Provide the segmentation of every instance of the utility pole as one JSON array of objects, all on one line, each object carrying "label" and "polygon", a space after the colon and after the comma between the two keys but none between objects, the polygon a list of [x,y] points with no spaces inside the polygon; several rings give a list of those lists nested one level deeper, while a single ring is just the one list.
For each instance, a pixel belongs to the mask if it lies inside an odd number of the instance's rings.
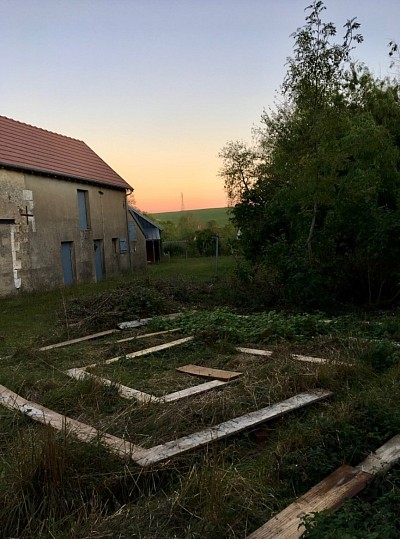
[{"label": "utility pole", "polygon": [[181,212],[185,211],[184,200],[183,194],[181,191]]}]

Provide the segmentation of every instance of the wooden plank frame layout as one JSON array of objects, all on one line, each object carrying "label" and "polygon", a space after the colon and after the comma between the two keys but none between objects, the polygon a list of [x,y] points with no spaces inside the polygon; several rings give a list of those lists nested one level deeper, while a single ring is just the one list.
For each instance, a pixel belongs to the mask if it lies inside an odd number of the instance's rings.
[{"label": "wooden plank frame layout", "polygon": [[59,431],[67,433],[84,442],[96,440],[118,456],[131,459],[139,465],[144,467],[164,461],[188,451],[201,447],[264,422],[281,416],[289,412],[329,397],[333,393],[323,390],[314,390],[310,392],[299,394],[286,400],[241,416],[193,434],[147,449],[135,445],[123,439],[100,431],[94,428],[25,399],[4,386],[0,385],[0,404],[11,410],[17,410],[27,415],[36,421],[50,426]]},{"label": "wooden plank frame layout", "polygon": [[[164,403],[173,402],[178,400],[196,395],[224,386],[232,380],[221,381],[217,379],[168,394],[160,397],[131,388],[121,384],[115,383],[108,379],[87,372],[87,368],[94,368],[96,364],[83,367],[70,369],[64,372],[70,377],[76,379],[92,378],[107,386],[114,386],[121,397],[132,400],[134,399],[143,404],[158,403]],[[164,345],[160,345],[132,353],[124,357],[136,357],[145,355],[190,341],[194,337],[187,337]],[[111,363],[121,358],[113,358],[104,363]]]},{"label": "wooden plank frame layout", "polygon": [[74,368],[64,372],[67,374],[67,375],[78,380],[86,378],[91,378],[98,381],[104,385],[108,386],[112,386],[116,388],[121,397],[132,400],[136,400],[142,404],[157,403],[163,403],[172,402],[191,396],[197,395],[213,389],[227,385],[229,381],[225,382],[216,380],[194,386],[165,395],[161,397],[146,393],[140,391],[117,383],[114,383],[108,379],[100,377],[90,373],[86,372],[83,368],[79,369]]},{"label": "wooden plank frame layout", "polygon": [[304,530],[301,523],[303,515],[326,510],[335,511],[348,499],[354,496],[364,489],[368,483],[372,481],[375,475],[388,470],[400,457],[400,434],[391,439],[368,457],[361,463],[355,467],[343,465],[274,517],[261,527],[249,535],[246,539],[299,539]]}]

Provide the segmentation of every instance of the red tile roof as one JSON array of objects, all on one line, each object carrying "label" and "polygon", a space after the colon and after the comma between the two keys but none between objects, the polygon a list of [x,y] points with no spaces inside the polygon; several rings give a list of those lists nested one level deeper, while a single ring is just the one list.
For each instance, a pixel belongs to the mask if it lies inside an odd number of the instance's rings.
[{"label": "red tile roof", "polygon": [[80,180],[112,186],[117,188],[130,189],[130,185],[110,167],[82,141],[48,131],[4,117],[0,115],[0,167],[22,169],[40,173],[49,174],[68,179]]}]

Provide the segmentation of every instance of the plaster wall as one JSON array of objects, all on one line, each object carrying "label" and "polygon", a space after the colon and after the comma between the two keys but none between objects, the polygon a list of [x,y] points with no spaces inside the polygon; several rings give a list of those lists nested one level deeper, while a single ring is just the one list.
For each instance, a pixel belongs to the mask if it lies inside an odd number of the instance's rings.
[{"label": "plaster wall", "polygon": [[[0,224],[0,295],[11,293],[17,289],[26,290],[63,286],[64,282],[61,254],[61,242],[72,242],[74,281],[79,282],[96,281],[94,246],[94,240],[101,240],[103,253],[103,276],[109,276],[124,271],[129,271],[136,257],[128,250],[125,254],[119,251],[120,239],[125,240],[128,246],[128,236],[125,191],[70,181],[4,170],[0,170],[0,219],[14,219],[14,224]],[[88,210],[88,228],[84,230],[80,227],[77,190],[85,190]],[[140,267],[138,251],[136,267]],[[20,281],[16,281],[16,273]]]}]

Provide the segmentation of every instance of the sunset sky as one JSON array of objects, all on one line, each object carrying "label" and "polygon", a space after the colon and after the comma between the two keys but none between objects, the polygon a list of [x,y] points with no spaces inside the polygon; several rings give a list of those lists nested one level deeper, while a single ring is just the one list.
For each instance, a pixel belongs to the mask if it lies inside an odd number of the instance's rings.
[{"label": "sunset sky", "polygon": [[[83,140],[134,188],[138,208],[150,212],[172,211],[181,209],[181,192],[185,209],[226,206],[222,180],[218,176],[219,162],[218,153],[228,140],[251,140],[251,127],[257,124],[263,109],[273,106],[275,93],[284,78],[286,58],[292,54],[293,39],[289,35],[304,23],[304,9],[312,0],[0,0],[1,15],[0,50],[2,77],[0,88],[0,114],[20,121]],[[400,40],[400,0],[326,0],[325,20],[332,20],[338,26],[338,41],[342,36],[341,28],[348,18],[357,17],[365,40],[353,53],[354,57],[364,61],[379,77],[389,74],[388,42],[392,39]]]}]

